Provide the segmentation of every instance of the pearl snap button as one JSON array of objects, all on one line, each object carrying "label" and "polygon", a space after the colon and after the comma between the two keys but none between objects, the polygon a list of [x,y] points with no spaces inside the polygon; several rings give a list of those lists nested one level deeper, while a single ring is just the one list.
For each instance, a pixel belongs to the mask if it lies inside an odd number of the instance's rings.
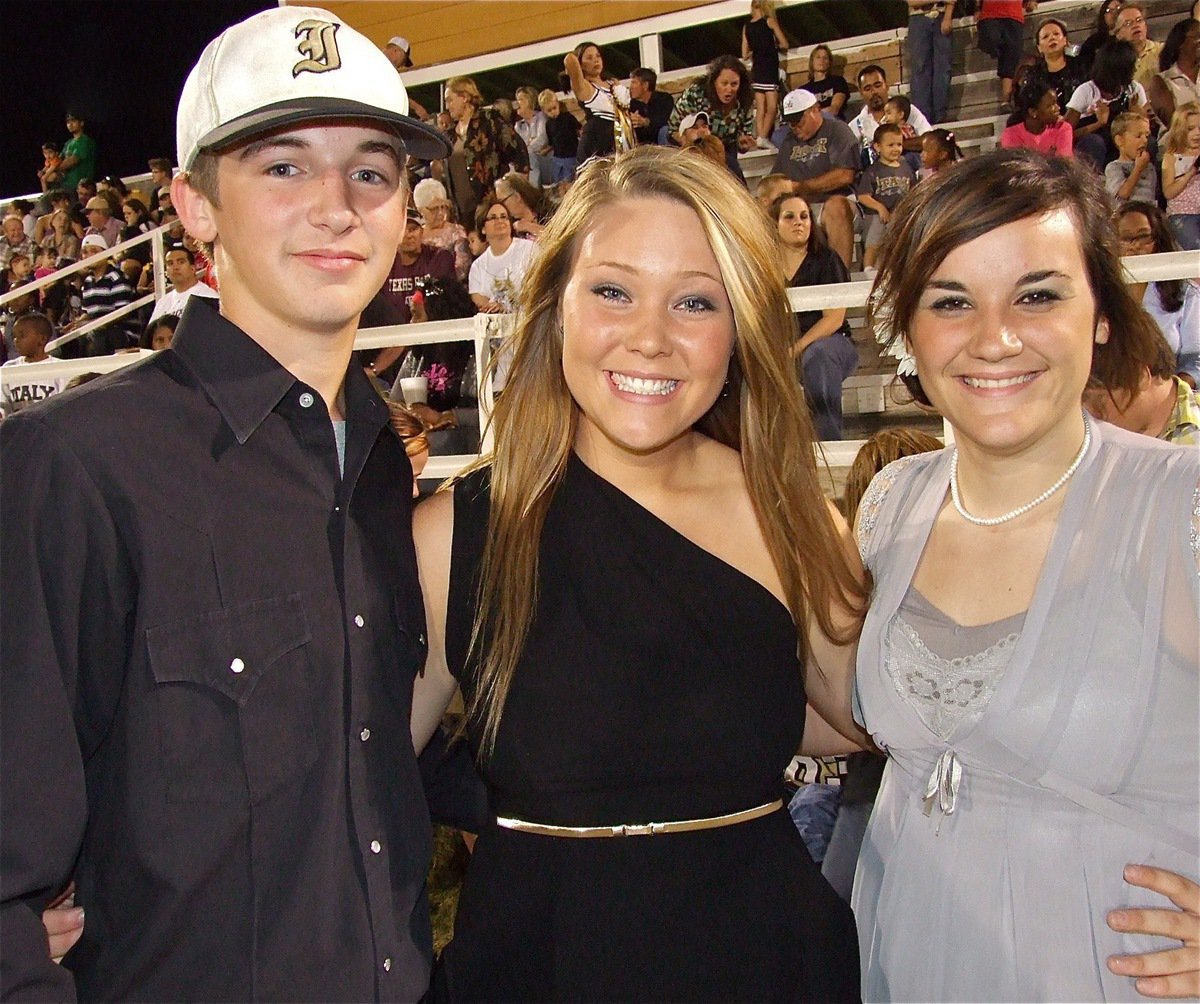
[{"label": "pearl snap button", "polygon": [[230,664],[230,670],[237,675],[244,671],[245,665],[241,658],[235,657]]}]

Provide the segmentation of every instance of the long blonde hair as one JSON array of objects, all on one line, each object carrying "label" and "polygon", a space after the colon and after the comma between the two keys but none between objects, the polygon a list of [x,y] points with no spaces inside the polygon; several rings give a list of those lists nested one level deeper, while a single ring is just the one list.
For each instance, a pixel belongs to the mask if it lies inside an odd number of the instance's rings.
[{"label": "long blonde hair", "polygon": [[1170,153],[1178,156],[1187,152],[1187,145],[1188,119],[1192,116],[1200,116],[1200,102],[1193,101],[1180,104],[1175,108],[1163,145],[1163,153]]},{"label": "long blonde hair", "polygon": [[849,562],[821,492],[813,446],[815,435],[786,350],[794,339],[794,324],[778,268],[774,235],[760,208],[724,169],[699,156],[648,145],[591,166],[579,178],[539,239],[539,252],[523,282],[512,345],[513,354],[507,385],[494,410],[495,449],[474,467],[491,466],[490,510],[470,652],[478,673],[468,715],[483,724],[483,755],[493,748],[505,703],[537,605],[539,545],[546,514],[566,468],[576,434],[577,410],[562,372],[561,296],[573,269],[580,240],[608,206],[625,199],[650,197],[682,203],[697,214],[717,261],[733,309],[736,338],[728,375],[729,390],[696,425],[699,432],[740,451],[751,501],[798,628],[797,650],[803,664],[810,611],[827,636],[845,644],[858,629],[837,630],[832,613],[837,605],[861,618],[866,606],[866,589]]}]

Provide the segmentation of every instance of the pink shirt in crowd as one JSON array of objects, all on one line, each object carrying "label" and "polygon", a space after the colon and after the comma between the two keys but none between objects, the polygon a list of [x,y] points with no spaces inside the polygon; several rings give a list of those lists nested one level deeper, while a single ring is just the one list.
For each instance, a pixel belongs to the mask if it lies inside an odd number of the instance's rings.
[{"label": "pink shirt in crowd", "polygon": [[1073,133],[1070,125],[1064,118],[1053,126],[1048,126],[1039,134],[1031,133],[1022,122],[1004,128],[1000,138],[1000,145],[1005,148],[1023,147],[1033,149],[1047,155],[1057,155],[1065,157],[1073,157]]}]

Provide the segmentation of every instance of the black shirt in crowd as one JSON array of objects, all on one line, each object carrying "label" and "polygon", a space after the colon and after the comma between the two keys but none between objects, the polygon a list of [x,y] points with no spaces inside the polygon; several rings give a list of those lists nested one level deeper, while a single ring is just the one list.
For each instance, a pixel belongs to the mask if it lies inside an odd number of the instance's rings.
[{"label": "black shirt in crowd", "polygon": [[[849,281],[849,274],[840,257],[830,248],[810,245],[810,251],[788,283],[789,287],[803,287],[839,283]],[[808,310],[794,312],[798,332],[803,336],[822,316],[822,310]],[[844,321],[836,333],[851,337],[851,332],[848,322]]]},{"label": "black shirt in crowd", "polygon": [[[5,595],[0,622],[0,895],[0,995],[27,999],[258,1000],[415,1000],[427,986],[432,946],[423,883],[430,853],[430,827],[410,737],[411,686],[424,657],[425,631],[411,532],[411,468],[383,403],[354,364],[345,377],[345,475],[340,474],[334,427],[322,399],[204,300],[192,298],[171,350],[27,410],[0,424]],[[51,963],[39,913],[71,878],[87,917],[83,937],[61,967]]]},{"label": "black shirt in crowd", "polygon": [[580,122],[564,108],[561,108],[559,114],[553,117],[547,116],[547,135],[551,145],[553,157],[570,158],[576,157],[580,130]]},{"label": "black shirt in crowd", "polygon": [[656,90],[651,93],[649,101],[631,100],[629,110],[643,114],[649,121],[649,125],[635,129],[635,135],[639,144],[652,145],[657,143],[660,130],[666,126],[675,105],[674,98],[666,92]]}]

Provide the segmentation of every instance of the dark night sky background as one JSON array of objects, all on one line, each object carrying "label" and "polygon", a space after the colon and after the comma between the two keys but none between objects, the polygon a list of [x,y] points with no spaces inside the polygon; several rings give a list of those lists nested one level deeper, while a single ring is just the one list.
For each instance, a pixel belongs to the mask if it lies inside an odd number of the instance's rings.
[{"label": "dark night sky background", "polygon": [[145,172],[147,157],[163,155],[175,160],[174,113],[184,79],[205,45],[222,29],[258,11],[276,6],[275,0],[0,0],[0,198],[36,191],[41,160],[40,143],[51,138],[63,144],[69,137],[64,122],[66,109],[78,110],[87,120],[86,131],[98,144],[97,173],[125,175]]}]

